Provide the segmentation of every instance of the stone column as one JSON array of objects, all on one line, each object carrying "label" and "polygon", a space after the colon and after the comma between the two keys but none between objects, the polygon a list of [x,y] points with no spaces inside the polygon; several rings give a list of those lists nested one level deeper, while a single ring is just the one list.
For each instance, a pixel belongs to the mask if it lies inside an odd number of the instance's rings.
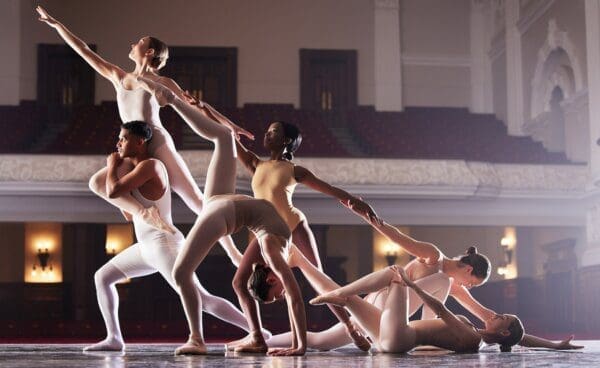
[{"label": "stone column", "polygon": [[[587,60],[588,94],[588,101],[600,101],[600,95],[600,61],[600,0],[585,0],[585,7],[586,38]],[[581,267],[596,265],[600,265],[600,194],[593,194],[593,192],[600,192],[599,188],[590,183],[591,192],[587,202],[586,226],[587,240],[587,246],[581,257]],[[600,105],[596,103],[588,103],[590,135],[588,143],[590,148],[588,164],[592,180],[597,185],[600,180],[600,147],[595,143],[600,136]]]},{"label": "stone column", "polygon": [[523,108],[523,87],[521,41],[521,35],[517,25],[519,18],[519,13],[520,1],[505,1],[506,52],[507,64],[507,123],[509,135],[523,135],[522,128],[524,119]]},{"label": "stone column", "polygon": [[401,52],[400,39],[400,25],[399,0],[374,0],[374,40],[375,108],[379,111],[402,111],[402,106]]},{"label": "stone column", "polygon": [[491,10],[489,2],[484,0],[471,0],[470,25],[471,73],[470,72],[471,79],[470,83],[471,87],[471,103],[470,110],[474,113],[493,113],[493,97],[491,61],[488,52],[491,42]]},{"label": "stone column", "polygon": [[2,68],[0,68],[0,100],[0,105],[18,105],[20,100],[20,53],[21,33],[20,28],[21,24],[20,17],[20,0],[2,0],[0,3],[0,24],[2,24],[2,32],[0,32],[0,49],[3,50],[2,55]]}]

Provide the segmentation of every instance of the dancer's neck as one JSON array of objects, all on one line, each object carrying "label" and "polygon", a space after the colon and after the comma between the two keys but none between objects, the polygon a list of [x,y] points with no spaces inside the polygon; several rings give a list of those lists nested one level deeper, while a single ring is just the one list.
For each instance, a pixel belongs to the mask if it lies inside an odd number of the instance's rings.
[{"label": "dancer's neck", "polygon": [[147,151],[143,153],[136,155],[138,156],[131,157],[131,160],[134,166],[136,166],[143,161],[144,161],[150,158],[150,156]]}]

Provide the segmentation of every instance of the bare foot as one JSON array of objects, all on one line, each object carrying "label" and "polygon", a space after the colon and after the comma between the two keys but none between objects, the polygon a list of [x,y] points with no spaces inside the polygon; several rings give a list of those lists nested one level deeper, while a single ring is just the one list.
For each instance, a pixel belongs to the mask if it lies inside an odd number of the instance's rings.
[{"label": "bare foot", "polygon": [[330,293],[323,294],[316,297],[310,300],[309,302],[311,305],[332,304],[332,305],[345,306],[348,300],[348,298],[347,297],[343,297],[337,296],[330,292]]},{"label": "bare foot", "polygon": [[160,215],[158,208],[154,206],[147,208],[143,209],[140,213],[142,220],[151,226],[157,229],[171,234],[175,234],[178,230],[173,226],[164,221]]},{"label": "bare foot", "polygon": [[207,354],[207,350],[206,346],[203,342],[198,339],[190,337],[187,342],[183,345],[177,348],[174,353],[176,355],[203,355]]},{"label": "bare foot", "polygon": [[166,105],[172,103],[175,98],[175,95],[173,91],[159,83],[145,77],[137,76],[136,79],[140,86],[154,96],[161,107]]},{"label": "bare foot", "polygon": [[370,342],[367,339],[354,325],[350,325],[352,326],[348,326],[347,331],[356,347],[365,352],[370,350],[371,346]]},{"label": "bare foot", "polygon": [[122,351],[124,348],[124,342],[120,339],[112,337],[112,338],[107,337],[107,338],[95,344],[88,346],[83,349],[84,352],[91,351]]}]

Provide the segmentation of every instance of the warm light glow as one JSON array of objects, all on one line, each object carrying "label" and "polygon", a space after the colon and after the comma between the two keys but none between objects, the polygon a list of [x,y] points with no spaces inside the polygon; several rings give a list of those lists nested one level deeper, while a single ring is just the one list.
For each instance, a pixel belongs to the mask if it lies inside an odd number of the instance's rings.
[{"label": "warm light glow", "polygon": [[[386,237],[382,235],[377,231],[373,229],[373,270],[376,271],[388,266],[388,260],[385,256],[393,256],[397,257],[395,264],[403,264],[409,262],[409,255],[397,244],[392,242]],[[398,229],[405,234],[410,235],[410,228],[401,226],[398,226]]]},{"label": "warm light glow", "polygon": [[117,254],[129,246],[133,243],[133,237],[132,226],[129,224],[111,224],[107,226],[107,235],[105,247],[105,250],[108,255],[113,255]]},{"label": "warm light glow", "polygon": [[[62,224],[58,223],[25,223],[24,281],[28,283],[61,283],[63,278],[62,271]],[[42,261],[41,256],[46,265],[43,269],[41,262]]]},{"label": "warm light glow", "polygon": [[385,254],[386,255],[398,255],[398,254],[400,250],[401,249],[399,245],[389,242],[391,243],[385,243],[385,245],[383,247]]},{"label": "warm light glow", "polygon": [[502,276],[506,279],[513,279],[518,276],[517,263],[516,259],[517,257],[517,246],[516,227],[506,227],[504,230],[504,235],[501,239],[500,242],[502,253],[502,262],[505,262],[506,256],[507,258],[507,253],[510,254],[510,263],[506,264],[503,264],[503,266],[498,268],[497,273]]}]

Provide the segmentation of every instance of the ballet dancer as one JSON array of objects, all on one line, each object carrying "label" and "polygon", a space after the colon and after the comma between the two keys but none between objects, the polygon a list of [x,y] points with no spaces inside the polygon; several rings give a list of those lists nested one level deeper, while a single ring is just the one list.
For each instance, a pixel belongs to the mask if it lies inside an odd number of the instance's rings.
[{"label": "ballet dancer", "polygon": [[[107,337],[100,342],[84,348],[84,351],[119,351],[124,349],[124,341],[121,331],[118,316],[118,295],[115,284],[122,279],[140,277],[159,272],[172,288],[177,290],[172,274],[173,265],[184,240],[182,233],[178,231],[174,234],[162,232],[150,226],[137,215],[132,215],[137,243],[127,248],[115,256],[95,273],[95,280],[98,302],[107,329]],[[130,192],[136,200],[146,207],[154,206],[160,210],[164,220],[171,225],[171,198],[167,172],[163,163],[151,157],[148,151],[148,143],[152,137],[152,131],[146,123],[136,121],[122,124],[116,151],[107,157],[107,170],[106,191],[109,197],[115,198]],[[193,275],[193,286],[204,300],[202,306],[205,311],[247,331],[248,325],[242,313],[227,300],[210,294]],[[268,331],[262,331],[268,336]]]},{"label": "ballet dancer", "polygon": [[[306,349],[306,317],[300,289],[286,260],[291,232],[284,221],[270,202],[243,195],[234,195],[236,174],[235,144],[233,132],[203,115],[195,108],[180,98],[167,88],[147,78],[139,78],[142,86],[156,97],[160,105],[170,104],[184,119],[194,121],[194,127],[198,134],[214,143],[214,151],[208,167],[205,191],[207,200],[206,207],[199,216],[187,237],[183,247],[177,257],[173,270],[173,276],[178,287],[190,329],[190,336],[185,344],[176,349],[175,354],[205,354],[207,350],[202,333],[202,299],[194,285],[193,280],[194,271],[201,263],[217,240],[244,227],[252,231],[258,240],[258,245],[266,263],[281,280],[285,290],[291,329],[293,336],[291,348],[271,350],[272,355],[303,355]],[[240,264],[245,264],[249,255],[246,251]]]},{"label": "ballet dancer", "polygon": [[[375,213],[367,203],[343,190],[324,182],[307,169],[292,162],[293,156],[302,141],[302,135],[296,126],[285,122],[273,122],[264,135],[263,145],[270,151],[270,160],[262,160],[255,154],[242,145],[239,138],[236,142],[238,158],[252,175],[251,184],[255,198],[267,200],[273,204],[292,232],[292,241],[298,248],[315,266],[322,270],[322,266],[315,238],[308,224],[306,217],[292,202],[292,195],[297,184],[301,183],[313,189],[342,201],[352,204],[355,211],[376,222],[378,221]],[[256,302],[248,292],[247,281],[253,271],[253,264],[260,260],[256,238],[247,246],[246,253],[251,253],[252,262],[243,263],[239,266],[233,281],[233,286],[239,296],[240,304],[245,313],[252,321],[253,331],[250,335],[240,340],[231,343],[226,346],[238,352],[265,352],[268,347],[260,332],[261,323]],[[356,346],[365,351],[370,348],[370,343],[351,322],[347,314],[343,309],[332,306],[331,309],[341,323]],[[228,125],[232,123],[205,103],[207,116]],[[199,101],[186,94],[187,102],[198,105]]]},{"label": "ballet dancer", "polygon": [[[141,87],[136,78],[142,76],[165,85],[179,96],[183,97],[183,92],[174,80],[159,75],[159,70],[166,64],[168,57],[168,46],[156,38],[147,36],[132,44],[129,57],[135,64],[134,71],[126,72],[118,66],[107,61],[94,52],[65,26],[48,14],[46,10],[39,6],[36,8],[40,20],[56,30],[59,36],[97,72],[112,83],[115,90],[119,113],[122,121],[143,121],[149,124],[153,132],[153,138],[149,143],[148,149],[151,156],[163,162],[168,172],[172,190],[179,195],[186,205],[197,214],[201,212],[203,196],[185,162],[176,149],[172,138],[160,121],[159,112],[160,107],[155,98]],[[89,182],[90,189],[100,197],[129,214],[138,214],[144,221],[161,230],[174,233],[177,231],[172,225],[165,222],[155,207],[146,208],[128,193],[116,198],[109,198],[105,190],[106,182],[107,168],[103,168],[92,176]],[[231,237],[225,237],[219,241],[231,259],[236,266],[241,257]],[[253,139],[253,135],[232,123],[228,126],[237,135],[241,134]],[[194,130],[194,122],[185,120]]]},{"label": "ballet dancer", "polygon": [[[489,344],[499,344],[502,351],[510,351],[511,347],[519,342],[523,336],[524,330],[520,321],[515,315],[499,314],[486,322],[485,329],[476,329],[466,317],[454,314],[440,301],[413,282],[401,266],[391,266],[384,269],[367,275],[343,287],[337,288],[313,299],[309,302],[316,305],[326,303],[345,306],[375,343],[379,351],[387,353],[405,353],[418,346],[428,345],[457,352],[477,352],[482,342]],[[412,289],[439,318],[430,320],[409,321],[407,287]],[[388,288],[389,292],[382,309],[377,308],[357,295],[379,291],[384,288]]]}]

